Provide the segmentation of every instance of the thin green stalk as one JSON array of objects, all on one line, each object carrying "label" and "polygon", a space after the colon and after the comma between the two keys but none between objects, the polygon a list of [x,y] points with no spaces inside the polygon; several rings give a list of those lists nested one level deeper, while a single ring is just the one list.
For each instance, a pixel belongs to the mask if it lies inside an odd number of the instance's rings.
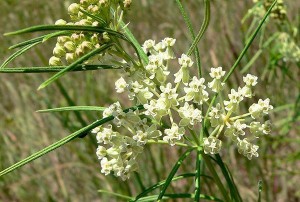
[{"label": "thin green stalk", "polygon": [[202,172],[201,167],[202,157],[201,152],[202,154],[202,149],[199,147],[197,150],[196,168],[195,185],[195,194],[194,201],[197,202],[200,200],[201,188],[201,170]]},{"label": "thin green stalk", "polygon": [[[165,185],[166,181],[167,180],[162,180],[164,181],[161,181],[151,186],[143,191],[143,192],[136,196],[134,200],[132,200],[132,202],[139,201],[137,200],[145,196],[149,193],[156,189],[157,189],[162,186]],[[181,179],[190,178],[188,177],[193,177],[196,175],[193,173],[185,173],[187,174],[182,174],[177,176],[172,179],[172,181],[176,181]]]},{"label": "thin green stalk", "polygon": [[[190,199],[194,198],[194,194],[184,193],[179,193],[175,194],[165,194],[162,200],[173,199]],[[156,201],[157,195],[153,195],[145,197],[144,197],[137,201],[140,202],[151,202]],[[223,201],[217,198],[212,196],[204,195],[201,194],[200,196],[200,200],[201,199],[212,201],[217,201],[221,202]]]},{"label": "thin green stalk", "polygon": [[[184,21],[190,33],[192,41],[196,40],[195,39],[195,35],[191,21],[188,15],[185,10],[184,6],[181,4],[180,0],[177,0],[175,1],[180,11]],[[195,54],[197,69],[198,67],[198,73],[199,77],[202,77],[201,62],[199,50],[197,46],[195,48],[194,56]]]},{"label": "thin green stalk", "polygon": [[242,200],[242,199],[236,186],[229,170],[225,164],[223,163],[222,159],[219,154],[216,154],[216,161],[215,161],[219,166],[227,183],[230,190],[231,195],[232,199],[234,199],[235,202],[241,202]]},{"label": "thin green stalk", "polygon": [[210,18],[210,0],[204,0],[205,8],[205,17],[202,25],[201,26],[200,30],[192,44],[187,53],[187,55],[191,55],[191,54],[194,50],[199,42],[203,36],[209,24]]},{"label": "thin green stalk", "polygon": [[138,172],[134,172],[134,175],[141,189],[141,191],[144,191],[146,189],[145,186],[144,186],[140,176]]},{"label": "thin green stalk", "polygon": [[93,106],[69,106],[67,107],[54,108],[41,110],[36,111],[42,113],[54,112],[58,112],[73,111],[103,111],[107,108],[103,107]]},{"label": "thin green stalk", "polygon": [[[55,72],[59,72],[68,67],[69,66],[47,66],[43,67],[18,67],[4,68],[0,69],[0,73],[44,73]],[[76,66],[75,69],[69,70],[72,71],[88,71],[92,70],[111,69],[121,69],[122,67],[113,66],[109,65],[88,65],[80,64]]]},{"label": "thin green stalk", "polygon": [[215,169],[212,164],[208,155],[202,153],[202,156],[204,160],[207,167],[213,176],[214,179],[216,184],[218,187],[221,193],[224,198],[225,201],[232,201],[228,195],[228,194],[218,175]]},{"label": "thin green stalk", "polygon": [[276,5],[277,1],[278,0],[274,0],[274,1],[271,6],[268,10],[259,24],[255,31],[251,36],[249,40],[244,48],[238,58],[235,62],[233,66],[232,66],[230,70],[225,77],[223,81],[225,83],[229,78],[237,66],[238,65],[245,54],[254,40],[261,28],[265,21],[269,15],[273,7]]},{"label": "thin green stalk", "polygon": [[119,24],[123,27],[124,31],[124,32],[126,36],[131,42],[135,47],[137,51],[137,52],[140,56],[144,64],[147,64],[148,62],[148,58],[147,56],[142,49],[142,48],[140,44],[136,39],[127,26],[123,21]]},{"label": "thin green stalk", "polygon": [[117,192],[112,192],[105,190],[98,190],[99,193],[110,194],[108,195],[116,196],[116,197],[128,200],[132,200],[132,197],[126,195],[115,193]]},{"label": "thin green stalk", "polygon": [[166,191],[175,175],[177,171],[186,157],[190,155],[190,154],[194,149],[195,148],[190,148],[187,150],[181,155],[176,163],[169,174],[166,180],[166,182],[161,191],[158,197],[157,196],[157,201],[161,200],[165,194]]},{"label": "thin green stalk", "polygon": [[29,44],[23,47],[14,53],[7,59],[6,59],[0,67],[0,69],[2,69],[13,60],[19,56],[33,47],[41,43],[41,41],[36,41],[38,42],[35,42],[31,44]]}]

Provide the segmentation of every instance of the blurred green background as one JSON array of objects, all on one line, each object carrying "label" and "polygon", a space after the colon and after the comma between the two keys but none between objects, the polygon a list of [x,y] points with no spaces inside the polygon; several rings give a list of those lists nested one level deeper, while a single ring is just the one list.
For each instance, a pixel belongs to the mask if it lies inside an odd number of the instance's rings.
[{"label": "blurred green background", "polygon": [[[74,113],[51,114],[38,114],[35,110],[72,105],[85,105],[106,106],[120,98],[114,94],[114,80],[120,73],[117,69],[81,73],[70,73],[56,83],[40,91],[36,90],[39,85],[52,74],[0,74],[0,144],[0,166],[1,170],[71,133],[83,126],[101,117],[99,112],[80,113],[81,119]],[[256,89],[257,97],[270,98],[276,110],[271,117],[274,122],[274,130],[272,135],[261,140],[260,145],[260,157],[250,161],[238,154],[235,148],[229,146],[222,151],[221,155],[231,171],[242,196],[245,201],[256,201],[258,194],[258,181],[263,180],[263,201],[300,201],[300,191],[296,184],[300,182],[300,137],[299,118],[294,116],[297,112],[295,104],[299,98],[300,81],[299,66],[292,64],[283,70],[276,64],[270,67],[271,56],[266,49],[248,72],[263,77]],[[91,135],[83,139],[76,140],[20,169],[0,178],[0,201],[119,201],[120,199],[96,192],[99,188],[128,195],[136,195],[140,191],[135,177],[125,183],[112,176],[105,176],[100,173],[100,167],[95,153],[96,149],[95,138]],[[245,36],[251,20],[242,24],[241,20],[253,5],[252,1],[211,0],[211,20],[208,29],[199,45],[202,63],[205,73],[212,67],[222,66],[226,71],[230,68],[244,46],[246,40]],[[177,57],[188,49],[190,42],[189,35],[174,1],[134,0],[132,8],[125,16],[125,22],[130,22],[129,26],[134,34],[141,43],[150,38],[158,41],[167,36],[177,38],[175,53]],[[34,34],[10,37],[4,37],[3,33],[38,24],[53,24],[58,18],[68,19],[67,7],[71,2],[58,0],[46,1],[33,0],[29,1],[1,0],[0,5],[0,62],[4,61],[13,51],[7,50],[9,46],[38,35]],[[180,152],[173,148],[166,147],[150,146],[141,159],[141,177],[147,187],[165,178]],[[10,64],[11,67],[30,66],[46,66],[56,40],[52,40],[31,50]],[[199,30],[203,17],[203,2],[199,0],[183,1],[191,16],[195,30]],[[286,1],[289,20],[299,29],[300,27],[300,1]],[[256,39],[238,68],[240,71],[257,51],[259,43]],[[173,190],[193,190],[192,181],[174,183]],[[236,87],[241,81],[241,74],[237,70],[229,82],[232,87]],[[270,21],[267,26],[267,32],[279,31],[275,23]],[[159,179],[152,177],[159,175]]]}]

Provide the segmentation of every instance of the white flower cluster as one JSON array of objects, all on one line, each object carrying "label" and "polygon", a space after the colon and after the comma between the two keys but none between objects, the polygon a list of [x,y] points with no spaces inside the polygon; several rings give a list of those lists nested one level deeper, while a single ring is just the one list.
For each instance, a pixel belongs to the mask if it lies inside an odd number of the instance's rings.
[{"label": "white flower cluster", "polygon": [[258,103],[252,104],[249,108],[248,113],[237,115],[239,112],[239,106],[242,101],[247,98],[251,98],[253,96],[252,89],[257,83],[257,77],[249,74],[242,78],[245,84],[245,85],[236,90],[232,89],[228,95],[228,100],[221,101],[211,108],[209,115],[210,122],[212,128],[215,128],[208,138],[204,138],[204,152],[206,153],[215,154],[219,152],[223,142],[218,138],[222,135],[223,128],[225,130],[224,134],[237,144],[238,152],[250,159],[254,156],[258,157],[257,151],[259,147],[251,143],[262,135],[270,134],[271,130],[271,124],[269,120],[263,123],[259,122],[259,121],[263,116],[268,114],[273,108],[268,98],[264,100],[259,99]]},{"label": "white flower cluster", "polygon": [[114,118],[113,122],[117,128],[123,127],[128,130],[128,134],[124,135],[112,130],[113,125],[109,125],[106,127],[101,126],[93,129],[92,132],[96,134],[97,141],[99,145],[96,152],[101,165],[101,172],[107,175],[113,172],[115,176],[120,177],[124,180],[128,179],[131,172],[136,171],[138,167],[136,160],[137,156],[143,151],[143,146],[151,139],[156,139],[162,135],[162,134],[157,128],[156,124],[146,123],[149,121],[145,118],[141,118],[138,110],[135,111],[131,110],[129,112],[125,113],[122,109],[119,102],[116,102],[104,110],[103,117],[113,116]]},{"label": "white flower cluster", "polygon": [[[58,37],[56,45],[53,51],[53,56],[49,60],[49,66],[59,66],[65,64],[70,64],[82,56],[86,54],[92,50],[100,47],[104,44],[110,41],[109,33],[105,32],[101,34],[97,34],[84,32],[80,32]],[[82,12],[81,10],[85,11],[101,19],[106,23],[105,21],[111,12],[111,6],[120,6],[123,8],[128,8],[131,4],[131,0],[124,0],[124,2],[104,0],[80,0],[80,3],[72,3],[68,8],[68,12],[72,22],[68,22],[62,19],[57,20],[54,25],[70,25],[93,26],[101,26],[99,22]]]},{"label": "white flower cluster", "polygon": [[[125,113],[119,103],[114,103],[102,113],[104,117],[112,115],[114,118],[113,122],[116,127],[124,127],[128,132],[127,136],[113,131],[111,125],[106,128],[100,127],[94,130],[100,145],[97,151],[98,157],[101,161],[102,172],[106,174],[112,172],[117,176],[121,176],[124,180],[128,177],[130,172],[137,168],[136,159],[147,142],[160,140],[173,146],[181,143],[185,140],[190,144],[188,135],[200,128],[203,117],[202,109],[207,108],[209,99],[216,93],[222,94],[225,84],[222,80],[225,74],[222,67],[211,68],[210,75],[211,79],[207,84],[204,78],[191,77],[188,70],[193,64],[191,58],[183,53],[178,59],[179,69],[172,77],[168,68],[175,57],[171,47],[175,45],[175,39],[167,38],[158,43],[152,40],[147,40],[142,47],[145,53],[149,55],[149,62],[144,66],[132,66],[124,69],[125,74],[115,82],[115,88],[118,93],[127,93],[129,99],[144,106],[144,110]],[[218,153],[222,147],[221,135],[228,137],[236,143],[239,152],[250,159],[254,156],[258,156],[258,146],[251,143],[261,135],[269,134],[271,129],[269,120],[263,123],[258,121],[272,109],[268,99],[259,101],[251,105],[248,113],[238,116],[240,103],[245,99],[253,96],[252,89],[257,83],[257,77],[249,74],[243,78],[245,85],[236,89],[231,89],[227,100],[223,100],[220,94],[219,101],[209,109],[208,116],[211,126],[214,130],[210,133],[209,137],[203,138],[202,145],[205,153],[214,154]],[[246,136],[246,132],[251,134]]]}]

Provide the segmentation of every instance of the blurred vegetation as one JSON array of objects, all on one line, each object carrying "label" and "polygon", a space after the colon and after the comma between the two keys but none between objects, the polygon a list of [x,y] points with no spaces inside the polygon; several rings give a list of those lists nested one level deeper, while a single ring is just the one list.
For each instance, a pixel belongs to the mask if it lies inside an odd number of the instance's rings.
[{"label": "blurred vegetation", "polygon": [[[58,140],[86,124],[98,119],[100,114],[93,112],[78,115],[66,112],[61,114],[37,114],[35,110],[72,105],[87,105],[104,106],[117,100],[117,96],[112,94],[114,86],[113,79],[119,74],[117,70],[109,71],[104,70],[82,73],[71,73],[55,84],[41,91],[35,89],[51,74],[0,74],[0,102],[0,166],[1,170],[34,152]],[[229,167],[242,196],[245,201],[256,201],[258,194],[258,181],[262,179],[262,197],[264,201],[300,201],[300,191],[296,185],[300,180],[300,143],[299,128],[300,77],[299,64],[293,63],[285,67],[279,64],[269,64],[272,59],[271,50],[266,48],[247,72],[260,76],[264,75],[263,80],[256,89],[256,94],[270,98],[275,108],[272,118],[274,122],[274,130],[272,135],[263,139],[260,144],[260,157],[250,161],[238,154],[235,148],[229,147],[220,154]],[[120,181],[112,176],[103,176],[100,172],[97,158],[95,154],[96,147],[94,137],[90,135],[83,139],[79,139],[35,161],[31,164],[0,179],[0,201],[119,201],[109,196],[96,191],[102,189],[134,196],[140,191],[137,177],[125,182]],[[210,24],[199,46],[203,68],[208,71],[210,67],[221,66],[227,70],[234,62],[247,40],[246,36],[251,20],[241,21],[253,5],[252,1],[212,0],[212,11]],[[174,1],[163,1],[142,0],[134,2],[133,7],[125,16],[125,22],[130,22],[129,27],[140,42],[150,38],[158,41],[167,36],[177,39],[175,53],[178,55],[186,51],[190,43],[189,35]],[[66,10],[69,1],[54,0],[45,2],[36,0],[26,1],[0,1],[0,58],[1,62],[12,53],[8,47],[25,39],[20,37],[3,37],[3,33],[38,24],[51,24],[60,18],[68,19]],[[149,161],[141,164],[140,176],[147,186],[165,178],[175,161],[179,151],[165,147],[152,146],[148,148],[141,162]],[[11,66],[34,66],[47,65],[55,40],[35,48],[12,63]],[[201,0],[193,0],[184,3],[190,13],[195,30],[199,30],[203,17],[203,5]],[[290,23],[300,30],[300,1],[286,1]],[[237,69],[242,70],[257,51],[259,47],[259,39],[255,41]],[[192,181],[181,181],[173,184],[173,189],[179,191],[192,188]],[[265,34],[278,31],[280,27],[271,19],[266,26]],[[241,82],[241,73],[236,71],[230,81],[233,88]],[[205,191],[212,187],[203,187]],[[29,40],[34,35],[26,36]]]}]

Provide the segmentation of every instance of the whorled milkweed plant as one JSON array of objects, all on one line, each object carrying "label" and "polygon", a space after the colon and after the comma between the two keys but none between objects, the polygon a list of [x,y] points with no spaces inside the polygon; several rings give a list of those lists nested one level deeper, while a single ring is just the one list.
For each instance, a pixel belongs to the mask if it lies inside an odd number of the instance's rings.
[{"label": "whorled milkweed plant", "polygon": [[[212,67],[209,74],[205,75],[202,69],[199,53],[197,46],[208,26],[210,17],[210,0],[204,0],[205,10],[205,16],[200,31],[195,35],[188,16],[179,0],[176,2],[189,29],[192,40],[189,50],[176,57],[173,51],[176,46],[176,39],[168,37],[159,42],[149,39],[140,45],[123,21],[123,14],[132,3],[130,0],[83,0],[70,5],[68,9],[71,21],[60,19],[53,25],[37,26],[6,34],[11,35],[42,31],[56,31],[21,43],[11,48],[21,48],[1,65],[1,72],[38,72],[57,71],[57,73],[40,85],[39,90],[47,86],[70,71],[81,71],[119,68],[122,76],[115,83],[115,89],[117,93],[125,93],[134,106],[124,109],[122,100],[110,104],[108,108],[90,107],[71,107],[67,109],[96,110],[103,109],[103,117],[98,120],[0,172],[0,177],[32,161],[78,137],[84,137],[90,132],[94,134],[99,145],[96,154],[100,162],[101,172],[106,175],[112,174],[125,180],[129,179],[133,171],[138,171],[138,159],[147,144],[168,144],[172,147],[181,147],[187,149],[178,159],[166,180],[145,190],[136,197],[122,197],[134,201],[147,201],[160,200],[166,198],[191,198],[197,202],[203,197],[208,200],[227,201],[242,201],[241,197],[228,169],[218,154],[221,150],[223,141],[232,142],[239,152],[250,160],[254,157],[258,157],[259,147],[256,139],[271,133],[271,124],[267,116],[272,108],[269,98],[262,98],[252,103],[248,109],[241,108],[241,103],[254,97],[253,89],[259,78],[250,74],[244,75],[242,79],[244,84],[238,88],[227,90],[227,81],[241,60],[276,3],[276,0],[268,8],[259,25],[253,33],[238,58],[227,74],[222,67]],[[57,42],[53,50],[53,55],[49,60],[50,67],[12,68],[4,68],[10,61],[34,46],[52,38],[57,38]],[[191,174],[195,178],[194,193],[185,193],[165,194],[167,189],[185,158],[194,151],[198,153],[195,161],[196,171]],[[211,196],[201,192],[204,163],[211,174],[221,194]],[[223,184],[216,170],[217,165],[222,170],[227,186]],[[147,196],[150,192],[161,186],[160,194]],[[58,109],[40,110],[44,112],[65,110],[62,108]],[[198,68],[198,75],[192,75],[192,68]],[[182,174],[182,179],[189,176]],[[191,59],[194,53],[195,62]],[[107,65],[104,61],[109,61]]]}]

